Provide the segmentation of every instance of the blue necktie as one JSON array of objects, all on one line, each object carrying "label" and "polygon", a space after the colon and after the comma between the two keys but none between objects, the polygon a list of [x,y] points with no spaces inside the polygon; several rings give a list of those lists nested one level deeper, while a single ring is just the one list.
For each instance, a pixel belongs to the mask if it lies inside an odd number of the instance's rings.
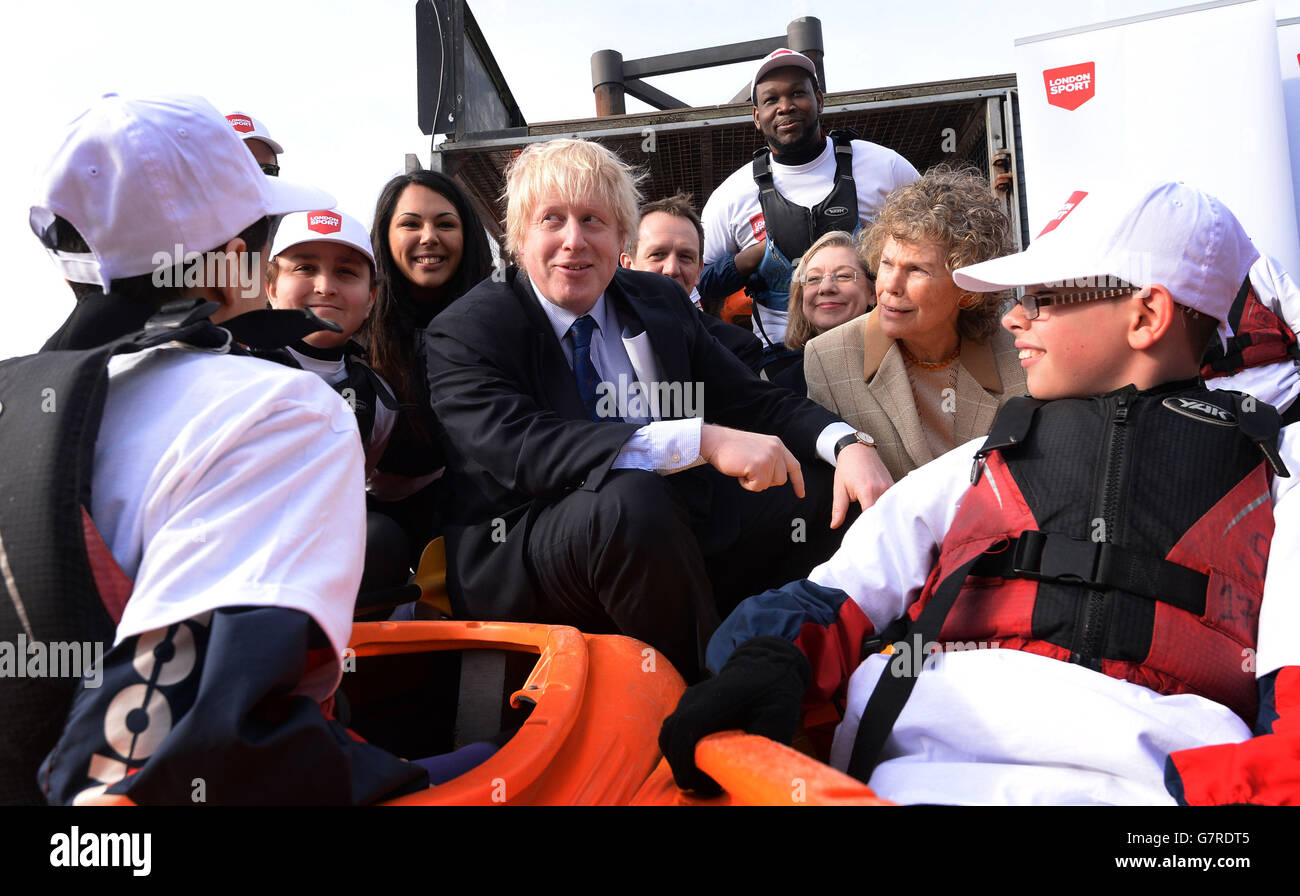
[{"label": "blue necktie", "polygon": [[594,319],[587,314],[576,320],[570,328],[569,333],[573,341],[573,370],[580,396],[591,420],[596,423],[601,420],[597,413],[597,386],[599,378],[591,359],[590,344],[595,324]]}]

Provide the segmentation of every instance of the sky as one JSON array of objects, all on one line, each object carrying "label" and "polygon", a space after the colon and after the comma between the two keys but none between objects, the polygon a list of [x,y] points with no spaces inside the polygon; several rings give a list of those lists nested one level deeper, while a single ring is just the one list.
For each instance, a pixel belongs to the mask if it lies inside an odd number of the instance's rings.
[{"label": "sky", "polygon": [[[179,3],[174,0],[50,0],[6,5],[6,26],[0,40],[0,69],[10,136],[3,158],[8,174],[0,183],[0,222],[6,293],[0,313],[0,358],[34,352],[72,309],[72,296],[27,224],[40,173],[63,126],[103,93],[187,92],[204,96],[223,113],[240,110],[259,118],[283,147],[281,177],[325,188],[337,197],[341,209],[369,224],[382,183],[403,169],[406,153],[416,153],[427,165],[431,145],[416,124],[414,0],[226,0],[219,4]],[[1183,6],[1178,0],[1076,0],[1067,4],[1035,0],[873,0],[852,2],[749,0],[743,4],[696,0],[660,0],[655,4],[581,0],[468,0],[525,118],[530,122],[594,116],[589,58],[597,49],[617,49],[627,59],[780,35],[793,18],[816,15],[823,23],[828,89],[838,91],[1015,72],[1015,39]],[[751,77],[754,63],[651,79],[654,84],[692,105],[726,103]],[[1277,19],[1300,16],[1300,0],[1275,0]],[[646,108],[629,98],[629,111]]]}]

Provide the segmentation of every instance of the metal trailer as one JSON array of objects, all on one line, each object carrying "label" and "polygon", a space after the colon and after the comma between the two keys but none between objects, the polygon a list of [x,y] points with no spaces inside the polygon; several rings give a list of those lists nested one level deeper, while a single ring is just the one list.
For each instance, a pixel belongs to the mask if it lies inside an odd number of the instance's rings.
[{"label": "metal trailer", "polygon": [[[694,68],[760,59],[776,47],[787,46],[807,54],[822,68],[821,22],[811,17],[790,22],[785,35],[637,60],[624,60],[618,52],[606,49],[592,56],[593,88],[597,117],[527,124],[465,0],[418,0],[417,31],[420,125],[425,134],[434,135],[429,166],[455,178],[470,194],[489,230],[500,238],[504,218],[502,170],[524,145],[563,136],[597,140],[648,172],[642,188],[648,201],[683,190],[692,194],[699,209],[723,179],[750,160],[763,143],[753,121],[748,91],[720,105],[689,107],[640,79]],[[939,163],[973,165],[988,175],[1014,224],[1017,248],[1025,247],[1028,223],[1022,170],[1016,80],[1013,73],[873,89],[826,93],[822,120],[825,130],[851,128],[862,138],[896,150],[921,171]],[[652,112],[622,112],[625,92],[659,108]],[[418,157],[407,155],[408,167],[419,167]]]}]

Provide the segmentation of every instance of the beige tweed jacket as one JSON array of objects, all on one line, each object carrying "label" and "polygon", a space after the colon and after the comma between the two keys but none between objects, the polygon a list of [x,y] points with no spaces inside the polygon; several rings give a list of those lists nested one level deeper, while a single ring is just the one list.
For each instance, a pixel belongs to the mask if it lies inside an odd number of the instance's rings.
[{"label": "beige tweed jacket", "polygon": [[[810,340],[805,347],[805,371],[809,398],[834,412],[851,425],[875,438],[882,460],[895,480],[933,459],[915,403],[904,360],[897,344],[882,332],[877,314],[873,311]],[[1025,377],[1012,336],[1000,328],[987,345],[962,338],[959,357],[954,433],[957,445],[988,433],[999,407],[1012,397],[1025,394]]]}]

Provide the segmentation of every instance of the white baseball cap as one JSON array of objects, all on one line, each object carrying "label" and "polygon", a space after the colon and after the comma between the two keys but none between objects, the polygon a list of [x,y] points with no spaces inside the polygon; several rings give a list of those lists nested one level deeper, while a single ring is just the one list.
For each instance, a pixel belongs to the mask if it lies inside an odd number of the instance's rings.
[{"label": "white baseball cap", "polygon": [[368,258],[373,272],[375,268],[375,261],[368,232],[356,218],[335,209],[324,209],[292,214],[285,217],[277,230],[272,249],[272,258],[300,243],[321,241],[338,242],[356,249]]},{"label": "white baseball cap", "polygon": [[[179,95],[128,98],[108,93],[70,123],[41,179],[40,197],[30,210],[29,222],[69,281],[95,284],[106,290],[112,280],[145,274],[172,260],[174,253],[206,252],[220,246],[263,217],[335,205],[335,199],[327,192],[266,177],[225,119],[202,97]],[[55,215],[64,218],[86,239],[90,253],[55,251],[51,235]]]},{"label": "white baseball cap", "polygon": [[779,48],[766,56],[761,62],[751,83],[751,102],[756,103],[756,94],[757,84],[770,72],[780,68],[793,67],[802,69],[809,74],[815,87],[819,87],[816,66],[808,57],[787,48]]},{"label": "white baseball cap", "polygon": [[[1231,211],[1216,198],[1182,182],[1163,182],[1152,185],[1111,185],[1095,191],[1077,191],[1025,251],[957,269],[952,278],[960,288],[977,291],[994,291],[1037,284],[1076,286],[1087,288],[1112,286],[1116,280],[1141,288],[1159,284],[1165,287],[1176,302],[1225,322],[1237,293],[1259,253]],[[1231,335],[1225,323],[1220,333]]]},{"label": "white baseball cap", "polygon": [[261,122],[251,116],[241,112],[232,112],[224,117],[243,140],[258,139],[265,143],[278,155],[284,152],[282,145],[270,137],[269,132]]}]

